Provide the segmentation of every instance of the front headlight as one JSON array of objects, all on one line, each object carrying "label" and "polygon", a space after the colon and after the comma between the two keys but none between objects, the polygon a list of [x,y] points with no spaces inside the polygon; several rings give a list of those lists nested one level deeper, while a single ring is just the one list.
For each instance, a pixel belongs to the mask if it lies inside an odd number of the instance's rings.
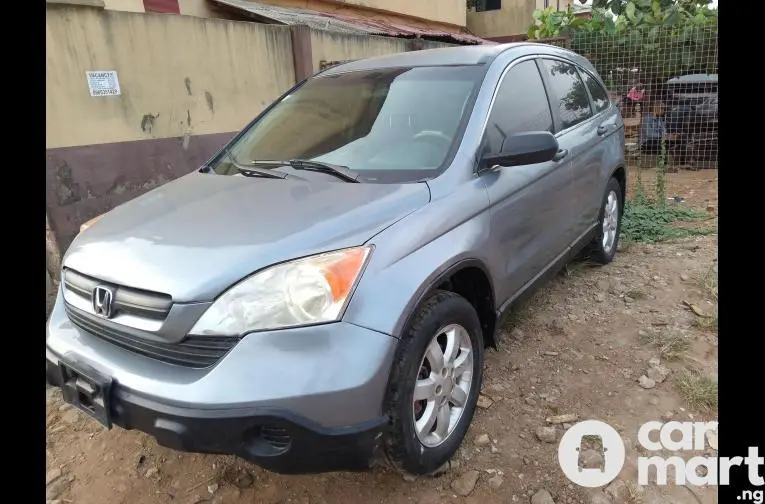
[{"label": "front headlight", "polygon": [[228,290],[209,307],[189,333],[195,335],[240,335],[257,330],[274,329],[337,321],[348,300],[371,251],[371,247],[359,247],[321,254],[287,262],[267,268],[245,279]]}]

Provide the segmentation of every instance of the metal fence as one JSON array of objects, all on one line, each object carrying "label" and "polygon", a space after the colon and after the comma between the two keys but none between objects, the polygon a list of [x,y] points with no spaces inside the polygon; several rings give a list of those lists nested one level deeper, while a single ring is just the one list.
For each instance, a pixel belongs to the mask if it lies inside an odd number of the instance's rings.
[{"label": "metal fence", "polygon": [[614,33],[592,32],[576,33],[567,45],[573,50],[587,57],[595,66],[606,84],[612,99],[621,109],[626,128],[626,144],[632,165],[648,169],[659,169],[671,173],[687,170],[717,169],[718,149],[718,74],[717,25],[668,27],[649,26]]}]

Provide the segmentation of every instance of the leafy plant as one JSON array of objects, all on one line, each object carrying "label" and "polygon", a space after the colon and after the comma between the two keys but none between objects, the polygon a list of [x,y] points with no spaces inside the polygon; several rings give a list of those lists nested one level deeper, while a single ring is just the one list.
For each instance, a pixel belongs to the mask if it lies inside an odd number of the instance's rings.
[{"label": "leafy plant", "polygon": [[570,7],[564,11],[559,11],[552,6],[542,10],[535,10],[532,15],[534,21],[528,30],[527,36],[531,39],[544,39],[557,37],[563,34],[568,34],[571,24],[574,20],[573,11]]},{"label": "leafy plant", "polygon": [[632,242],[654,243],[669,239],[710,234],[714,230],[705,228],[699,229],[694,229],[679,227],[676,223],[697,221],[707,218],[705,214],[686,207],[675,205],[667,205],[662,202],[655,202],[650,200],[642,194],[638,194],[633,199],[626,202],[624,212],[621,231],[626,240]]},{"label": "leafy plant", "polygon": [[637,68],[643,82],[661,81],[688,72],[713,73],[717,71],[717,10],[709,8],[707,0],[594,0],[591,19],[579,18],[571,6],[564,11],[557,11],[553,8],[535,11],[534,20],[528,31],[529,38],[537,40],[558,37],[569,37],[571,42],[571,49],[587,56],[606,80],[613,83],[613,73]]},{"label": "leafy plant", "polygon": [[[655,1],[651,0],[593,0],[593,8],[606,10],[617,16],[625,14],[629,14],[634,17],[636,14],[641,15],[649,11],[653,14],[657,9],[663,12],[668,12],[674,9],[681,9],[686,10],[694,14],[700,9],[707,8],[712,3],[711,0],[659,0]],[[587,0],[580,0],[580,3],[585,4]]]}]

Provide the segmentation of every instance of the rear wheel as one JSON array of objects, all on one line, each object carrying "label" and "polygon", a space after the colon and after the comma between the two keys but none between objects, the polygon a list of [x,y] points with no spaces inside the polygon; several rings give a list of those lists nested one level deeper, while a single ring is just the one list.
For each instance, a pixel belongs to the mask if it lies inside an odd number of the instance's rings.
[{"label": "rear wheel", "polygon": [[595,261],[601,264],[605,264],[610,263],[613,259],[617,250],[621,227],[623,205],[622,196],[622,189],[619,183],[615,178],[611,178],[607,185],[599,216],[599,223],[598,232],[590,246],[591,250],[590,258]]},{"label": "rear wheel", "polygon": [[463,440],[473,417],[481,384],[484,346],[480,323],[475,310],[467,300],[452,292],[439,291],[424,303],[411,322],[400,343],[392,371],[387,398],[387,405],[391,418],[391,427],[385,439],[385,452],[388,460],[395,469],[418,475],[434,472],[453,456]]}]

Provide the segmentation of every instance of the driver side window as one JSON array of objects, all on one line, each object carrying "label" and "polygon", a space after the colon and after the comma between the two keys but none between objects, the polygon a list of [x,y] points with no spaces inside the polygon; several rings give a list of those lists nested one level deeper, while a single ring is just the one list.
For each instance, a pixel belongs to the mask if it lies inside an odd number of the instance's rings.
[{"label": "driver side window", "polygon": [[513,66],[505,75],[499,86],[486,128],[485,139],[491,152],[500,152],[504,138],[518,133],[536,131],[554,131],[551,111],[543,82],[536,63],[532,60],[527,60]]}]

